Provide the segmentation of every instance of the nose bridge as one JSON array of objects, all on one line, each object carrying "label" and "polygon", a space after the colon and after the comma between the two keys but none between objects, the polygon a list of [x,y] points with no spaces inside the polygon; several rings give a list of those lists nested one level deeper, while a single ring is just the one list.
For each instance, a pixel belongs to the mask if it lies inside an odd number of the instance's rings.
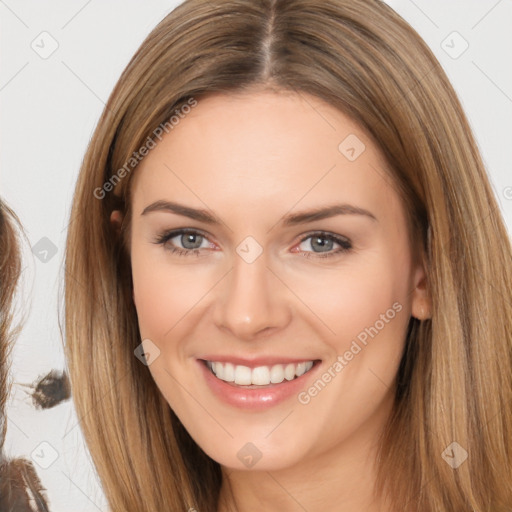
[{"label": "nose bridge", "polygon": [[269,328],[283,327],[289,319],[289,313],[282,290],[279,290],[279,282],[267,267],[268,259],[263,250],[258,250],[249,239],[246,243],[242,242],[238,247],[233,259],[233,267],[222,288],[222,296],[219,301],[216,317],[218,326],[228,328],[237,338],[250,338]]}]

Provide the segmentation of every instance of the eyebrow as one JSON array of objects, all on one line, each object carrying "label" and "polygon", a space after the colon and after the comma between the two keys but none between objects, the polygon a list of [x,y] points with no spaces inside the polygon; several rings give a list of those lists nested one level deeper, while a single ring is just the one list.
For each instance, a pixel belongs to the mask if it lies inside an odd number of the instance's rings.
[{"label": "eyebrow", "polygon": [[[281,223],[285,226],[292,226],[324,219],[340,215],[358,215],[367,217],[377,222],[377,218],[368,210],[349,204],[334,204],[329,206],[321,207],[301,212],[286,215],[281,219]],[[141,214],[142,216],[152,212],[156,212],[160,211],[172,213],[183,216],[208,224],[214,225],[222,223],[220,219],[205,209],[196,209],[174,202],[159,200],[145,207]]]}]

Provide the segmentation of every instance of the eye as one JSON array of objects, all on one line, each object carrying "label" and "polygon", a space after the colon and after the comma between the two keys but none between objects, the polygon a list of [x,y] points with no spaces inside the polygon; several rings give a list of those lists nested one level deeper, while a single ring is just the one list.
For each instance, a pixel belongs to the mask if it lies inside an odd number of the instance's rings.
[{"label": "eye", "polygon": [[[213,245],[204,234],[196,230],[189,228],[183,228],[176,230],[168,231],[157,237],[155,243],[163,245],[165,249],[180,256],[200,255],[201,249],[205,249],[212,248]],[[317,257],[324,258],[334,256],[341,253],[345,253],[352,249],[352,244],[347,238],[329,233],[321,232],[316,232],[303,238],[298,246],[298,250],[292,252],[301,252],[304,257]]]},{"label": "eye", "polygon": [[[319,257],[324,258],[334,256],[341,253],[346,253],[352,249],[352,245],[349,239],[333,234],[322,232],[318,232],[309,235],[301,240],[299,246],[299,250],[303,252],[303,256],[308,258],[313,257]],[[335,246],[339,246],[334,252]]]},{"label": "eye", "polygon": [[199,257],[200,249],[211,248],[212,244],[208,240],[203,234],[196,230],[190,229],[180,229],[178,230],[168,231],[159,236],[155,241],[155,243],[163,245],[166,250],[181,256],[186,256],[194,254]]}]

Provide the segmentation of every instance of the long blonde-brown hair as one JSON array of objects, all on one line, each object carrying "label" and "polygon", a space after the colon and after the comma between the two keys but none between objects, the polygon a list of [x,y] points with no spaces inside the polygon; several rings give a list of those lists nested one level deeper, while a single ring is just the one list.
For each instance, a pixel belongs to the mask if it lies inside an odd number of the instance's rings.
[{"label": "long blonde-brown hair", "polygon": [[9,357],[13,346],[12,341],[18,329],[12,329],[13,312],[12,307],[16,290],[21,272],[21,261],[19,235],[21,225],[15,213],[0,198],[0,465],[3,458],[2,452],[6,434],[7,426],[5,409],[10,390],[9,369]]},{"label": "long blonde-brown hair", "polygon": [[[147,369],[133,354],[141,341],[132,297],[129,255],[126,249],[130,218],[130,185],[137,165],[127,163],[149,139],[157,141],[154,131],[192,98],[198,101],[210,92],[230,93],[264,87],[314,95],[355,119],[376,142],[387,159],[409,215],[412,239],[422,248],[432,303],[432,320],[420,322],[412,317],[397,382],[396,405],[382,439],[377,490],[387,492],[397,511],[503,511],[512,509],[512,253],[510,242],[468,122],[453,89],[434,55],[413,29],[389,7],[378,0],[187,0],[172,12],[150,33],[126,68],[109,99],[84,158],[75,193],[66,252],[66,349],[74,399],[81,426],[112,511],[183,511],[192,506],[201,512],[215,512],[222,478],[219,465],[203,453],[183,427],[158,390]],[[467,460],[455,469],[441,455],[456,443],[469,454]],[[116,236],[108,219],[115,208],[126,214],[121,238]]]}]

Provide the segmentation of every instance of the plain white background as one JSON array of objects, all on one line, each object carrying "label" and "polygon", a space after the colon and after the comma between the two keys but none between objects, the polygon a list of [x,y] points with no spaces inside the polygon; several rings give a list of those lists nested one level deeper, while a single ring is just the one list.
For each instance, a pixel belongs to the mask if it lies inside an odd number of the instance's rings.
[{"label": "plain white background", "polygon": [[[0,194],[17,212],[26,230],[30,246],[26,247],[20,308],[25,314],[24,328],[17,342],[13,356],[12,377],[14,384],[8,411],[7,455],[31,458],[48,492],[51,512],[108,510],[83,442],[78,420],[70,400],[48,411],[35,410],[23,386],[54,369],[65,368],[58,320],[66,229],[73,189],[83,154],[104,105],[120,74],[144,38],[159,21],[180,2],[153,0],[144,2],[113,0],[66,1],[0,0],[0,23],[2,66],[0,70],[1,132],[2,141]],[[473,128],[508,228],[512,232],[512,12],[511,0],[388,0],[390,4],[416,29],[434,51],[457,91]],[[45,237],[52,242],[44,241],[52,250],[43,262],[30,250]]]}]

